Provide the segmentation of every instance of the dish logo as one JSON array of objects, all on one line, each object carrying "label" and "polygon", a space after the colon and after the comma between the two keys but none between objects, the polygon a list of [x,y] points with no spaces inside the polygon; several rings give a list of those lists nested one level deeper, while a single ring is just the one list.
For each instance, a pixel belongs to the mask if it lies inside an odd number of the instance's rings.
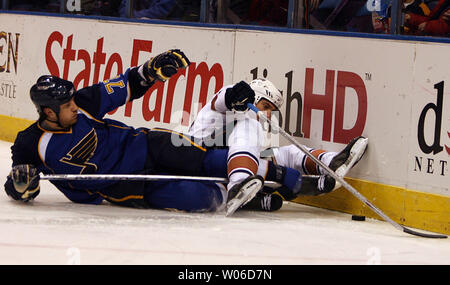
[{"label": "dish logo", "polygon": [[[423,153],[436,155],[444,150],[444,146],[448,155],[450,155],[450,147],[446,145],[442,146],[441,143],[442,119],[443,112],[444,86],[444,80],[434,85],[434,87],[437,91],[437,99],[436,103],[431,102],[425,105],[420,114],[418,123],[417,136],[419,146]],[[422,165],[425,163],[424,171],[429,174],[438,173],[442,176],[445,176],[448,162],[446,160],[433,158],[426,158],[426,161],[420,156],[415,156],[415,171],[422,171]],[[425,135],[426,128],[425,125],[428,120],[430,120],[430,116],[435,119],[434,124],[433,142],[427,142]],[[450,132],[447,131],[448,138],[450,138]]]},{"label": "dish logo", "polygon": [[[366,124],[368,103],[366,86],[361,76],[353,72],[337,70],[325,70],[325,83],[317,79],[314,68],[305,68],[304,90],[303,94],[293,90],[293,86],[294,78],[292,70],[284,74],[287,81],[285,92],[280,89],[285,99],[285,113],[279,119],[280,124],[285,117],[285,123],[284,130],[289,134],[295,137],[311,138],[312,116],[313,111],[322,111],[322,140],[338,143],[346,144],[355,137],[362,135]],[[357,108],[352,110],[350,106],[346,105],[346,99],[356,94]],[[325,89],[324,94],[320,94],[312,88],[320,84],[325,84]],[[250,71],[254,79],[258,78],[258,68],[255,68]],[[352,126],[344,125],[344,118],[349,121],[353,122]],[[268,73],[265,68],[261,77],[266,78]],[[366,80],[370,80],[370,74],[366,74]],[[296,129],[292,133],[291,129]],[[355,92],[348,92],[351,90]]]},{"label": "dish logo", "polygon": [[[310,138],[311,121],[311,117],[312,110],[323,110],[323,127],[322,140],[327,141],[331,141],[331,132],[333,127],[333,142],[342,143],[347,143],[353,138],[362,134],[366,123],[367,111],[367,92],[362,78],[357,74],[352,72],[344,71],[326,70],[325,94],[318,94],[313,91],[314,73],[314,68],[306,68],[305,82],[303,116],[303,121],[302,128],[305,138]],[[349,129],[344,128],[344,117],[345,109],[346,89],[353,89],[357,97],[358,107],[354,125]],[[333,116],[333,101],[335,95],[334,126],[332,126]]]},{"label": "dish logo", "polygon": [[[418,129],[418,142],[421,149],[425,154],[431,153],[436,154],[442,151],[443,147],[440,142],[441,130],[442,119],[444,82],[443,81],[434,85],[434,88],[437,89],[437,100],[436,104],[429,102],[423,109],[421,113],[419,118]],[[428,145],[425,139],[425,121],[427,116],[430,112],[434,112],[435,117],[434,139],[432,144]],[[445,146],[448,154],[450,155],[450,148],[447,146]]]}]

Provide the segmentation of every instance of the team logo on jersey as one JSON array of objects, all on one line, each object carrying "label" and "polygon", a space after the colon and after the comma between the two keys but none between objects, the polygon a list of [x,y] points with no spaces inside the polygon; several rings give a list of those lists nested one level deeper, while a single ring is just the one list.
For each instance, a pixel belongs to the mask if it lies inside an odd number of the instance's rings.
[{"label": "team logo on jersey", "polygon": [[80,142],[67,153],[65,157],[60,160],[61,162],[76,166],[81,168],[80,174],[92,173],[96,173],[97,167],[94,163],[90,163],[89,160],[93,155],[96,149],[98,140],[96,133],[93,128],[84,138],[80,140]]}]

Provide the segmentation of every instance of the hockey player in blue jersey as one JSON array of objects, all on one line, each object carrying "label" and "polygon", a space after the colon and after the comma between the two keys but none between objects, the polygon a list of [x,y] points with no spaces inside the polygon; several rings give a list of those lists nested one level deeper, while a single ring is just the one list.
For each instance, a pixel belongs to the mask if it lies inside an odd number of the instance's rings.
[{"label": "hockey player in blue jersey", "polygon": [[[132,100],[141,97],[156,80],[166,80],[180,69],[189,66],[189,61],[181,50],[171,50],[153,58],[141,66],[127,69],[125,73],[113,79],[75,91],[72,82],[48,75],[40,77],[30,91],[30,95],[37,108],[40,119],[18,135],[12,149],[13,168],[5,184],[5,189],[8,195],[17,200],[27,201],[36,197],[40,190],[38,173],[79,174],[128,174],[165,173],[189,175],[210,174],[202,171],[206,150],[196,144],[175,147],[170,143],[171,133],[165,130],[151,130],[144,128],[135,129],[120,122],[104,118],[106,113]],[[186,210],[212,209],[215,204],[221,204],[221,195],[219,187],[212,183],[198,183],[186,181],[181,188],[180,182],[173,182],[171,189],[178,188],[176,198],[168,202],[164,199],[172,197],[170,193],[158,190],[167,188],[167,182],[137,182],[91,181],[55,181],[51,182],[72,201],[80,203],[99,204],[105,199],[113,203],[136,207],[176,208]],[[192,183],[197,187],[190,187]]]},{"label": "hockey player in blue jersey", "polygon": [[[161,174],[227,177],[227,149],[209,149],[193,141],[189,136],[164,129],[133,128],[118,121],[104,118],[106,113],[132,100],[142,97],[148,89],[156,80],[165,81],[180,69],[188,67],[189,61],[181,50],[170,50],[151,59],[141,66],[127,69],[124,74],[112,79],[75,91],[72,82],[53,76],[46,75],[40,77],[30,91],[31,98],[40,116],[39,120],[23,131],[19,133],[12,148],[12,170],[5,184],[5,192],[15,200],[28,201],[32,200],[40,193],[39,173],[52,174]],[[136,181],[109,181],[90,180],[86,181],[51,181],[70,200],[77,203],[100,204],[104,199],[115,204],[143,208],[168,208],[189,211],[213,211],[224,205],[227,199],[227,189],[223,185],[210,182],[184,181],[154,181],[150,182]],[[265,179],[274,181],[294,187],[301,179],[300,173],[288,176],[278,174],[275,168],[268,166]],[[235,185],[238,195],[240,190],[254,185],[247,180]],[[185,141],[180,147],[172,143],[173,136]],[[232,101],[242,102],[238,93]],[[251,177],[254,182],[262,177]]]}]

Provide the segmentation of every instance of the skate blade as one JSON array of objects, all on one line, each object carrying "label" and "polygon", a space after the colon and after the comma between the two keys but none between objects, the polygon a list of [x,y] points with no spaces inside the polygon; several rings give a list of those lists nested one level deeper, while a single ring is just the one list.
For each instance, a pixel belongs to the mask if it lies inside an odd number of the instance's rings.
[{"label": "skate blade", "polygon": [[254,198],[261,188],[262,188],[263,184],[260,179],[255,179],[248,182],[242,187],[241,191],[237,194],[235,198],[228,202],[227,205],[226,217],[228,217],[232,215],[236,210],[247,203]]}]

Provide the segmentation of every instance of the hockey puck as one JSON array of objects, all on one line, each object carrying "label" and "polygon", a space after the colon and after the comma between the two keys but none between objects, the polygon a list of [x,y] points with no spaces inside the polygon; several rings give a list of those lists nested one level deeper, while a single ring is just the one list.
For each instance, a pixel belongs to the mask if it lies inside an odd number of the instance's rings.
[{"label": "hockey puck", "polygon": [[353,215],[352,216],[352,220],[359,221],[365,221],[366,217],[365,216]]}]

